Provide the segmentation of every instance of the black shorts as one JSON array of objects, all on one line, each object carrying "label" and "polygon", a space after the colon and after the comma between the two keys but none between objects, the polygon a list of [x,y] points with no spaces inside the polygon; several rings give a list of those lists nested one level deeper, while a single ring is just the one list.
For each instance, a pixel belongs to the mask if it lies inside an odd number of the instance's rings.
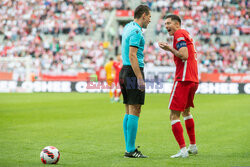
[{"label": "black shorts", "polygon": [[[146,90],[142,91],[138,89],[138,84],[136,76],[131,66],[124,65],[121,70],[119,74],[119,81],[123,98],[123,103],[126,104],[132,105],[136,104],[140,104],[143,105],[145,100],[145,91]],[[144,75],[143,68],[140,68],[142,74],[144,80]]]}]

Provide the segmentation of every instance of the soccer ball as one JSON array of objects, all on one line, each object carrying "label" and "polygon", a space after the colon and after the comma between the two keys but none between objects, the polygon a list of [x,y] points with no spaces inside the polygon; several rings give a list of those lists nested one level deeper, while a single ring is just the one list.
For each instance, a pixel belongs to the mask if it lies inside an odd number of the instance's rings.
[{"label": "soccer ball", "polygon": [[40,154],[40,156],[42,163],[47,164],[55,164],[59,161],[60,155],[60,154],[59,150],[55,147],[51,146],[48,146],[44,148]]}]

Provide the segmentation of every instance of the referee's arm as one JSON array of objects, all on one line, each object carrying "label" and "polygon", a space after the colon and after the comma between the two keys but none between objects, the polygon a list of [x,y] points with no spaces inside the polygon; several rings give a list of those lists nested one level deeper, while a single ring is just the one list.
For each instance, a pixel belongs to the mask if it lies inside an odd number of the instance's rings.
[{"label": "referee's arm", "polygon": [[138,61],[137,56],[137,54],[138,48],[134,46],[130,46],[129,49],[129,59],[133,70],[138,80],[143,80],[142,74],[140,70]]}]

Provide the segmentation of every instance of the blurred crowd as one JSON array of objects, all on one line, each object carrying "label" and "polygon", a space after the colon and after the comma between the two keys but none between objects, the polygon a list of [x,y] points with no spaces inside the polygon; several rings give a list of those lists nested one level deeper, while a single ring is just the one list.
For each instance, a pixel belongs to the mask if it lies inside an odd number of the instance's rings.
[{"label": "blurred crowd", "polygon": [[125,4],[123,0],[89,0],[85,1],[77,0],[13,0],[4,0],[0,2],[0,28],[1,32],[6,36],[4,37],[10,39],[15,39],[21,36],[25,35],[34,34],[40,32],[47,34],[83,34],[88,35],[95,31],[99,27],[104,27],[106,19],[102,11],[116,9],[121,9],[125,7]]},{"label": "blurred crowd", "polygon": [[[0,53],[1,56],[8,56],[9,58],[16,57],[22,57],[26,55],[30,55],[33,61],[32,62],[31,69],[35,74],[39,74],[42,70],[44,72],[42,73],[59,74],[66,73],[70,75],[79,72],[93,72],[97,68],[101,67],[104,63],[106,57],[108,57],[110,51],[107,46],[109,45],[105,42],[95,41],[91,39],[81,41],[81,42],[74,40],[74,37],[70,37],[65,40],[59,40],[55,37],[51,40],[44,40],[41,36],[37,35],[38,36],[23,37],[21,41],[9,42],[2,48],[0,48],[1,52]],[[12,64],[10,68],[14,69],[20,67],[20,62],[16,62],[16,64]]]},{"label": "blurred crowd", "polygon": [[[157,11],[161,13],[161,15],[155,28],[155,34],[161,36],[168,35],[164,25],[164,16],[169,13],[177,14],[183,19],[182,27],[188,31],[196,40],[195,44],[200,62],[200,69],[204,72],[227,72],[234,73],[250,71],[250,67],[248,67],[248,63],[250,60],[250,42],[244,42],[239,38],[250,33],[249,11],[247,10],[250,6],[250,2],[246,0],[196,0],[198,1],[186,0],[175,1],[173,0],[142,0],[142,2],[147,4],[153,11]],[[157,66],[164,65],[173,66],[171,59],[172,56],[159,49],[156,43],[151,42],[145,52],[146,62],[150,62]],[[222,39],[220,38],[227,34],[233,38],[232,42],[228,42],[224,43]],[[171,39],[168,40],[171,44]],[[213,39],[212,36],[216,36]]]},{"label": "blurred crowd", "polygon": [[[199,68],[200,72],[215,73],[244,73],[250,70],[249,62],[250,60],[250,44],[245,42],[240,41],[238,37],[231,43],[221,43],[218,36],[213,42],[211,39],[209,43],[204,43],[200,41],[196,41],[195,46],[198,54]],[[150,42],[150,44],[146,47],[144,52],[145,56],[145,61],[148,65],[153,66],[167,66],[174,67],[173,56],[170,52],[167,52],[159,48],[157,42]],[[171,37],[168,40],[169,43],[172,43]]]},{"label": "blurred crowd", "polygon": [[[117,36],[111,45],[101,39],[97,41],[91,39],[91,35],[99,28],[103,29],[107,20],[104,13],[106,11],[110,11],[114,9],[128,9],[128,1],[122,0],[17,0],[4,0],[0,2],[0,34],[3,38],[0,44],[0,57],[23,57],[29,54],[32,58],[32,66],[33,72],[37,73],[42,72],[59,74],[63,72],[71,74],[80,71],[88,71],[97,69],[104,65],[106,59],[113,53],[110,49],[114,49],[115,56],[119,53],[119,49],[121,44],[122,25],[117,30]],[[164,18],[166,11],[180,15],[183,20],[183,27],[189,31],[192,36],[196,39],[195,43],[200,63],[200,69],[204,72],[228,72],[233,73],[250,71],[248,62],[250,58],[249,42],[243,42],[240,38],[242,35],[249,34],[249,2],[244,0],[202,0],[182,0],[178,1],[170,0],[142,0],[142,2],[147,3],[153,11],[158,11],[161,15],[155,28],[155,34],[159,36],[168,36],[164,26]],[[145,46],[145,61],[148,65],[159,66],[174,66],[173,62],[172,55],[160,49],[156,42],[151,42]],[[235,39],[230,42],[224,43],[220,36],[229,35]],[[16,63],[8,65],[13,69],[18,68],[25,65]],[[85,40],[76,40],[76,36],[80,34],[86,36]],[[59,40],[62,34],[66,35],[65,40]],[[171,38],[169,38],[167,42],[171,42]],[[211,36],[217,36],[212,39]]]},{"label": "blurred crowd", "polygon": [[[90,35],[98,28],[104,28],[105,22],[107,20],[102,12],[117,9],[122,9],[126,7],[126,3],[122,0],[88,0],[86,1],[76,0],[4,0],[0,2],[0,33],[3,37],[2,41],[0,44],[0,56],[5,57],[22,57],[27,55],[31,55],[33,59],[33,69],[37,71],[52,71],[55,73],[59,73],[63,71],[72,71],[92,69],[103,65],[106,55],[108,55],[109,51],[103,42],[98,41],[94,41],[90,38],[80,42],[73,39],[77,34]],[[11,69],[18,68],[25,65],[18,63],[12,63]],[[59,40],[58,35],[62,34],[67,34],[67,40]],[[53,36],[53,40],[45,38],[47,33],[48,34]]]},{"label": "blurred crowd", "polygon": [[156,1],[148,0],[149,3],[157,4],[156,10],[160,9],[159,12],[161,12],[161,17],[158,21],[155,32],[157,34],[165,34],[167,33],[164,27],[164,16],[169,13],[173,13],[178,15],[182,17],[185,22],[183,22],[183,26],[189,31],[191,35],[207,36],[215,34],[216,35],[232,35],[237,36],[246,34],[250,34],[249,15],[249,11],[246,9],[250,7],[250,2],[246,0],[238,0],[237,3],[232,0],[225,1],[217,0],[199,0],[195,1],[187,0],[176,1],[170,0],[164,1]]}]

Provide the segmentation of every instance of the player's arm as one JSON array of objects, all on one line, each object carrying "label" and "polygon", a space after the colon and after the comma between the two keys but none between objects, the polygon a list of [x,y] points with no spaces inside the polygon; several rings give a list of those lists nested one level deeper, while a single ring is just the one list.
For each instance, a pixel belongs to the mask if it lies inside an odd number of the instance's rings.
[{"label": "player's arm", "polygon": [[171,46],[171,50],[170,51],[175,55],[181,59],[183,60],[187,60],[188,58],[188,51],[187,47],[182,47],[178,50],[177,50],[172,47]]},{"label": "player's arm", "polygon": [[178,50],[175,49],[168,44],[169,43],[163,42],[158,42],[158,45],[163,49],[167,51],[169,51],[173,53],[174,55],[183,60],[187,60],[188,58],[188,50],[186,46],[186,42],[184,41],[180,41],[177,45]]}]

